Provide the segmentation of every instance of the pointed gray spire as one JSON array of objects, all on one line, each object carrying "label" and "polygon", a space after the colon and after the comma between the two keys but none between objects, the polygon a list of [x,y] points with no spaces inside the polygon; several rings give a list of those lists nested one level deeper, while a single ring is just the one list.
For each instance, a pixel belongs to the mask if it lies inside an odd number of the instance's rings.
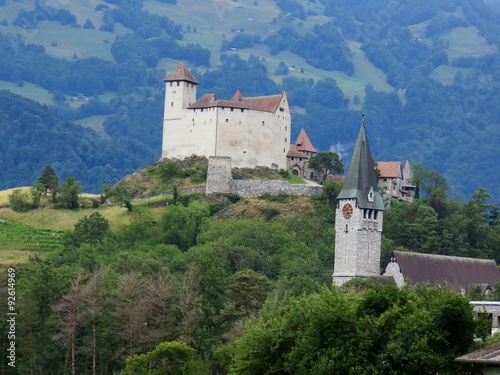
[{"label": "pointed gray spire", "polygon": [[384,210],[383,200],[378,190],[378,182],[375,170],[374,161],[371,154],[364,121],[364,114],[363,114],[361,126],[349,167],[342,189],[337,199],[357,199],[357,203],[358,207],[363,208],[380,210]]}]

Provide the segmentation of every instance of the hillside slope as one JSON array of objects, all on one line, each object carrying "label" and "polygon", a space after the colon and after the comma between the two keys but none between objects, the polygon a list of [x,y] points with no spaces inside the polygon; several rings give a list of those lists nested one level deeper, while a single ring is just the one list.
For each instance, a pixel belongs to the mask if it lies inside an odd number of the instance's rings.
[{"label": "hillside slope", "polygon": [[[0,86],[54,107],[61,118],[91,127],[104,139],[122,139],[114,144],[116,152],[129,152],[125,139],[134,139],[135,144],[130,163],[134,169],[142,168],[141,158],[149,164],[151,155],[159,155],[163,98],[163,77],[180,61],[185,61],[200,82],[199,95],[210,92],[227,99],[238,89],[246,96],[274,94],[286,89],[293,110],[293,138],[303,126],[319,150],[335,149],[348,161],[360,120],[360,111],[364,109],[374,156],[379,160],[408,160],[422,162],[446,175],[455,196],[466,198],[480,187],[485,187],[498,202],[500,197],[496,187],[500,181],[495,161],[500,155],[497,147],[499,116],[495,104],[500,98],[499,71],[500,20],[494,2],[439,0],[430,6],[406,0],[387,4],[373,0],[351,1],[210,0],[200,3],[193,0],[176,1],[136,0],[78,1],[63,3],[5,0],[0,18]],[[32,184],[31,174],[23,174],[12,180],[0,181],[0,188]],[[99,177],[94,186],[111,181]],[[42,163],[52,163],[48,156]]]}]

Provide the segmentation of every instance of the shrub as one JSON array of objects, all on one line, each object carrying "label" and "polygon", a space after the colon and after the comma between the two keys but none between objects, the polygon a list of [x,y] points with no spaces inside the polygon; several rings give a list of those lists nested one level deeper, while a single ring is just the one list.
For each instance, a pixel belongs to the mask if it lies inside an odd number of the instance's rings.
[{"label": "shrub", "polygon": [[13,194],[10,194],[8,198],[12,209],[17,212],[25,212],[32,208],[31,206],[30,199],[29,195],[25,192],[24,192],[20,189],[14,189],[12,193]]},{"label": "shrub", "polygon": [[173,162],[165,162],[160,166],[160,170],[159,173],[161,178],[166,181],[167,180],[171,179],[179,175],[181,168],[177,163]]}]

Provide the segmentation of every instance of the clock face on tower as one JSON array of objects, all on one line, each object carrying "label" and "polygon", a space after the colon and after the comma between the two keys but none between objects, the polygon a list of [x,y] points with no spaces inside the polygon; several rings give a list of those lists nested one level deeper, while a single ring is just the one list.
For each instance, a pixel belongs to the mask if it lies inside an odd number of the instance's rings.
[{"label": "clock face on tower", "polygon": [[343,216],[345,219],[349,219],[352,217],[353,213],[353,208],[351,204],[347,203],[343,206],[342,211]]}]

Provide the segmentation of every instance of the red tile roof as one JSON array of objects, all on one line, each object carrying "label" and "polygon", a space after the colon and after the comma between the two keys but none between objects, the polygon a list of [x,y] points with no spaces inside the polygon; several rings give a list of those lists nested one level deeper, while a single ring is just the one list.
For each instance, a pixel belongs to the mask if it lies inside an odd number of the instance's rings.
[{"label": "red tile roof", "polygon": [[399,176],[400,176],[401,168],[401,162],[377,162],[376,168],[380,171],[380,178],[395,178]]},{"label": "red tile roof", "polygon": [[175,69],[165,80],[165,82],[174,81],[186,81],[191,83],[198,84],[198,83],[187,68],[183,63],[180,63]]},{"label": "red tile roof", "polygon": [[292,144],[291,143],[290,148],[287,154],[287,157],[295,157],[304,158],[308,158],[308,156],[300,151],[298,149],[297,145]]},{"label": "red tile roof", "polygon": [[297,139],[296,144],[299,151],[311,152],[316,153],[316,150],[312,144],[305,130],[303,129],[302,128]]},{"label": "red tile roof", "polygon": [[459,292],[463,289],[467,291],[474,286],[486,283],[493,287],[496,283],[500,281],[500,272],[494,260],[479,259],[451,256],[406,252],[393,251],[393,254],[396,259],[404,278],[413,284],[420,284],[427,283],[432,286],[445,284],[454,291]]},{"label": "red tile roof", "polygon": [[206,94],[199,99],[188,108],[194,109],[199,108],[220,107],[233,108],[248,109],[267,112],[276,112],[282,100],[284,94],[258,97],[248,97],[250,98],[243,97],[239,91],[237,91],[231,100],[217,100],[215,94]]}]

